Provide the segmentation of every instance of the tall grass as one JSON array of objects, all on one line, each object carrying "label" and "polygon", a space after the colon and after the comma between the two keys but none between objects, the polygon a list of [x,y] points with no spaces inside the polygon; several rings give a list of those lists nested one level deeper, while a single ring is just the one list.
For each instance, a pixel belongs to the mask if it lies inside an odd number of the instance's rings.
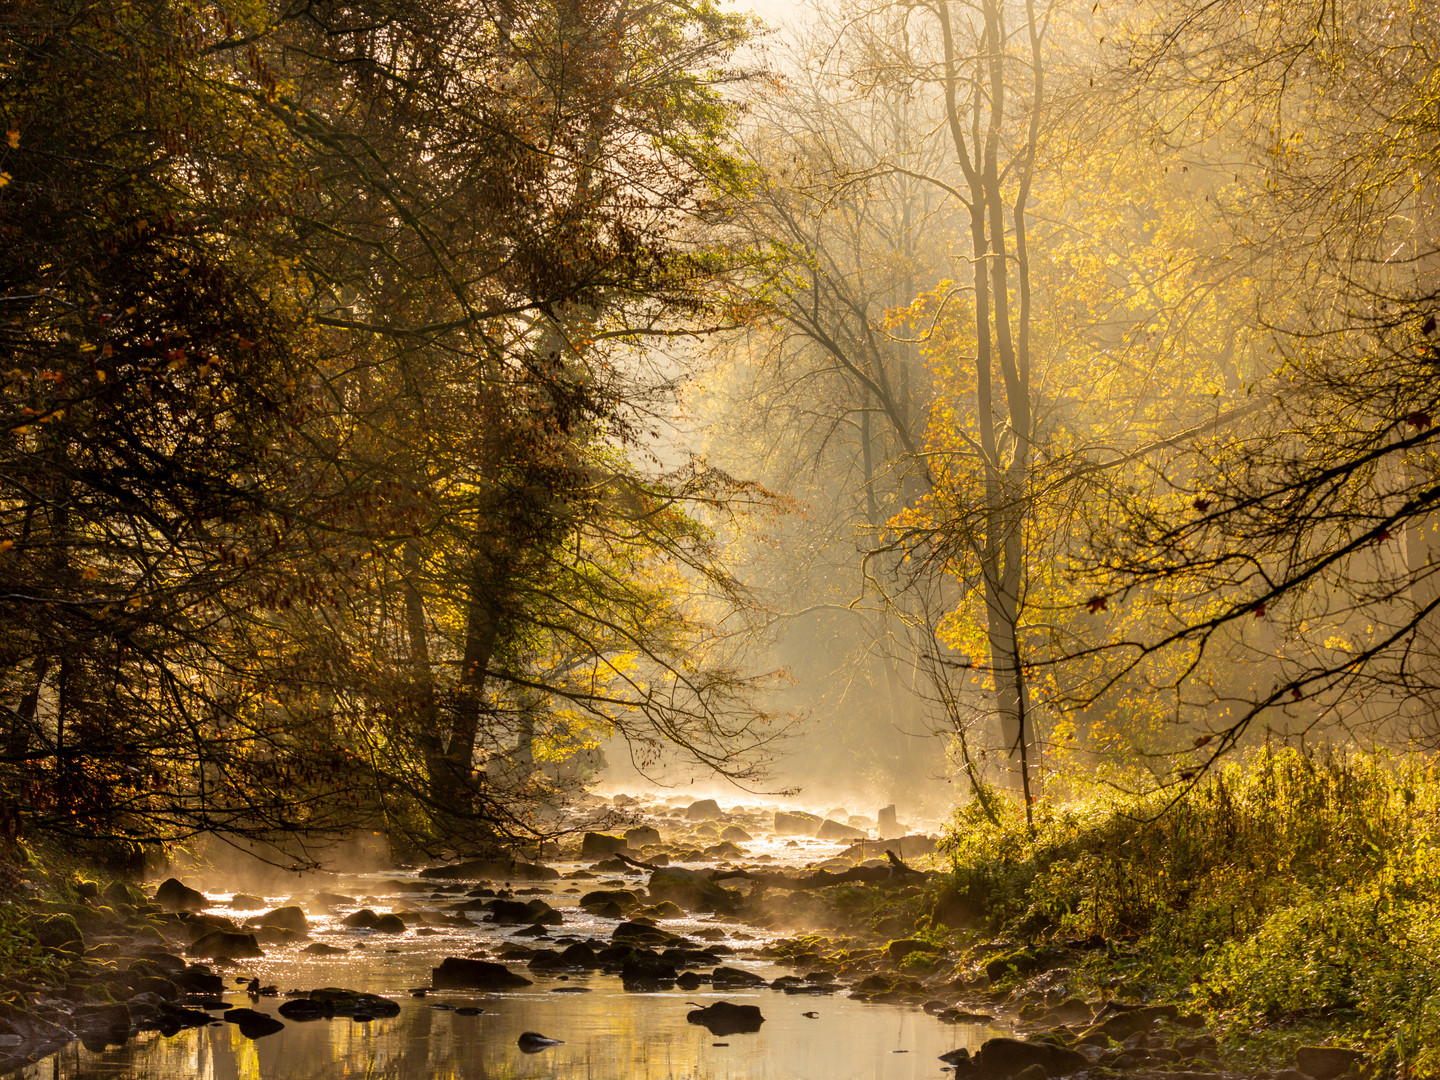
[{"label": "tall grass", "polygon": [[1225,765],[1187,793],[1105,798],[1041,809],[1032,837],[1016,807],[995,827],[974,807],[957,811],[943,843],[953,865],[946,888],[996,929],[1029,939],[1097,936],[1133,942],[1153,971],[1167,972],[1174,987],[1191,984],[1198,1004],[1230,1031],[1297,1023],[1333,1025],[1338,1033],[1419,1076],[1440,1076],[1440,778],[1429,763],[1363,754],[1307,755],[1289,750],[1260,752]]}]

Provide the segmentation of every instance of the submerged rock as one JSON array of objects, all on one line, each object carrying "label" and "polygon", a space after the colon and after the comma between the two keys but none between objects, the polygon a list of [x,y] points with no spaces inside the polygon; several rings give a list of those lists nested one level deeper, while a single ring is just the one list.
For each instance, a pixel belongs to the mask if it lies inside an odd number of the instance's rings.
[{"label": "submerged rock", "polygon": [[321,942],[317,942],[309,945],[301,950],[302,953],[312,955],[336,955],[348,953],[351,950],[341,947],[337,947]]},{"label": "submerged rock", "polygon": [[711,981],[713,986],[718,989],[725,987],[749,987],[767,985],[767,980],[763,977],[754,972],[727,966],[721,966],[714,969],[711,975]]},{"label": "submerged rock", "polygon": [[466,958],[446,957],[440,965],[432,970],[432,984],[434,989],[479,989],[502,990],[532,985],[532,981],[511,971],[505,965],[493,962]]},{"label": "submerged rock", "polygon": [[647,989],[672,984],[677,980],[679,973],[676,967],[657,954],[641,951],[637,951],[623,963],[620,972],[622,985],[626,990]]},{"label": "submerged rock", "polygon": [[467,881],[488,880],[548,880],[560,878],[559,871],[547,866],[515,860],[490,858],[486,859],[475,859],[449,866],[423,868],[419,873],[420,878]]}]

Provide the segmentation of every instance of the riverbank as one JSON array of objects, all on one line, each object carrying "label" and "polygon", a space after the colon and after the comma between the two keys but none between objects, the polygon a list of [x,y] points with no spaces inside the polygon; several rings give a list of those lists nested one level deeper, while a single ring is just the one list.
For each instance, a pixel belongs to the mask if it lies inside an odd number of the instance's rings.
[{"label": "riverbank", "polygon": [[1440,784],[1426,763],[1356,754],[1309,756],[1286,750],[1230,762],[1187,789],[1138,798],[1109,795],[1038,808],[1032,832],[1017,805],[1000,805],[996,823],[975,803],[956,813],[941,844],[948,864],[928,913],[946,942],[972,935],[961,969],[990,983],[987,993],[1037,1007],[1036,997],[1178,1002],[1215,1034],[1223,1064],[1253,1072],[1294,1068],[1299,1048],[1321,1045],[1357,1050],[1355,1068],[1376,1076],[1432,1077],[1440,1073]]}]

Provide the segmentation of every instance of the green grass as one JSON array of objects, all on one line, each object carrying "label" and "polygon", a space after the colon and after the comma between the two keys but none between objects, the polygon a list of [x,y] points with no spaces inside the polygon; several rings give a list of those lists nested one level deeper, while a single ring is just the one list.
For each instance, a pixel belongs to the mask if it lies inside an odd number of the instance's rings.
[{"label": "green grass", "polygon": [[1297,1031],[1363,1047],[1382,1065],[1418,1077],[1440,1076],[1440,780],[1428,762],[1360,754],[1315,756],[1268,751],[1229,763],[1187,793],[1103,798],[1040,809],[1033,837],[1013,805],[997,828],[973,805],[955,813],[943,847],[952,865],[943,885],[941,910],[969,910],[991,930],[1025,941],[1098,937],[1124,945],[1122,958],[1098,954],[1088,974],[1099,985],[1118,977],[1171,994],[1187,994],[1235,1044],[1264,1052],[1266,1032],[1277,1046],[1290,1046]]}]

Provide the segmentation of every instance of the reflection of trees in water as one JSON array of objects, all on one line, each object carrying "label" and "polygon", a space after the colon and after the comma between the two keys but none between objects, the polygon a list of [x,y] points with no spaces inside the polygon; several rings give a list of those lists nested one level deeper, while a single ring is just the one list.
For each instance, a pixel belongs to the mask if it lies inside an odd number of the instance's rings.
[{"label": "reflection of trees in water", "polygon": [[[447,1005],[482,1004],[485,1015],[464,1017],[432,1007],[439,999],[414,1000],[395,987],[413,985],[402,961],[385,968],[391,977],[377,981],[378,970],[327,971],[333,983],[381,989],[381,981],[403,1008],[399,1017],[362,1024],[340,1019],[288,1023],[283,1032],[256,1040],[245,1039],[231,1023],[189,1030],[167,1038],[151,1032],[121,1048],[93,1054],[76,1043],[21,1073],[23,1080],[535,1080],[588,1080],[592,1077],[656,1080],[745,1076],[758,1080],[790,1080],[854,1075],[856,1062],[903,1048],[922,1070],[897,1076],[929,1076],[935,1056],[963,1044],[975,1048],[992,1030],[938,1025],[917,1010],[830,998],[819,1004],[782,995],[730,995],[731,1002],[760,1005],[767,1020],[759,1033],[734,1035],[731,1047],[712,1051],[713,1034],[687,1021],[686,994],[627,994],[608,976],[585,982],[594,990],[586,995],[554,994],[542,987],[525,993],[446,997]],[[536,1030],[565,1042],[535,1055],[523,1055],[516,1044],[520,1032]],[[268,998],[258,1008],[270,1013],[278,1003]],[[814,1008],[822,1014],[814,1020],[800,1014]]]}]

